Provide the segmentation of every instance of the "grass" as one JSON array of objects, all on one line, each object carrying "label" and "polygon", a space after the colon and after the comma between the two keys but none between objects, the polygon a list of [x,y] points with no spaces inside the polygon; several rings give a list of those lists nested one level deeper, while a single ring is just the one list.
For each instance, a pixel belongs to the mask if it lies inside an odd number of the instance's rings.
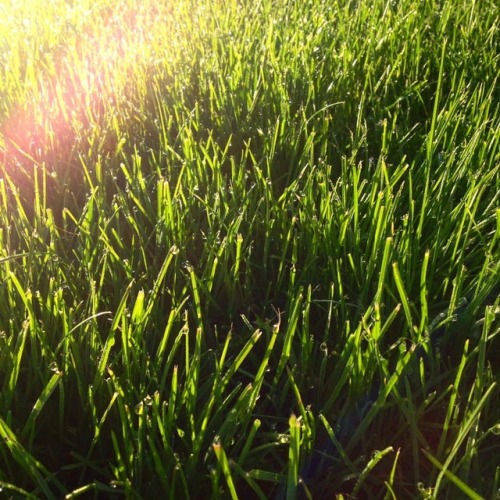
[{"label": "grass", "polygon": [[496,498],[500,487],[499,337],[500,207],[499,17],[495,2],[435,1],[189,1],[31,1],[0,4],[0,387],[0,488],[11,498],[111,497],[226,498]]}]

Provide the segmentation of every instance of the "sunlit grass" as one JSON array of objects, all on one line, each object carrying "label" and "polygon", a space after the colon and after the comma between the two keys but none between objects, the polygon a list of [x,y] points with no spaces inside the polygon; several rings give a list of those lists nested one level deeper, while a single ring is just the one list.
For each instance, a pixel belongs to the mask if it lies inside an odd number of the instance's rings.
[{"label": "sunlit grass", "polygon": [[375,498],[490,498],[500,488],[498,399],[500,231],[500,154],[497,31],[494,3],[389,1],[239,2],[198,1],[150,2],[75,1],[0,3],[0,436],[0,486],[14,496],[55,498],[120,494],[128,498],[168,497],[259,498],[324,498],[336,495]]}]

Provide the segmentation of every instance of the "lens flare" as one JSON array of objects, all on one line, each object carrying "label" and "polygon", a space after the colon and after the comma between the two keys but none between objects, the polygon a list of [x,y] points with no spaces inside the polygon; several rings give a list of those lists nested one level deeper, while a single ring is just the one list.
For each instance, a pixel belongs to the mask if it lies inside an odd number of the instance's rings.
[{"label": "lens flare", "polygon": [[12,3],[10,8],[3,5],[3,20],[0,26],[1,39],[13,30],[22,31],[23,36],[15,35],[22,41],[4,56],[4,69],[0,76],[0,86],[9,97],[0,109],[0,163],[14,176],[17,170],[29,170],[29,165],[44,163],[49,170],[56,170],[60,167],[51,163],[51,159],[57,157],[60,162],[92,149],[94,141],[102,140],[102,135],[110,135],[110,125],[118,109],[122,112],[132,105],[129,97],[139,95],[136,82],[145,81],[143,76],[155,62],[158,52],[162,50],[161,34],[168,15],[168,8],[149,1],[139,2],[130,0],[90,2],[68,2],[60,0],[47,3],[37,1]]}]

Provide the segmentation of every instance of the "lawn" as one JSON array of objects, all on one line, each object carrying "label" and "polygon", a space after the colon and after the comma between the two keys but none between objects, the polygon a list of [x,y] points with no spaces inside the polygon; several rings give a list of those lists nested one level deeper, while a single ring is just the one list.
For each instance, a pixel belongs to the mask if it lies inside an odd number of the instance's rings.
[{"label": "lawn", "polygon": [[255,498],[494,499],[500,489],[500,12],[495,0],[142,0],[0,0],[0,489],[7,498]]}]

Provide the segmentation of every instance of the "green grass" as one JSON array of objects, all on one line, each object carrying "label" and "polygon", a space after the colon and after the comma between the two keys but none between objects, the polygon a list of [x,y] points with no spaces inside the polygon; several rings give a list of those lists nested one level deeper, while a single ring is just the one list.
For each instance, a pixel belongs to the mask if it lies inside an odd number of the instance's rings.
[{"label": "green grass", "polygon": [[494,1],[276,0],[178,0],[167,2],[34,0],[0,5],[0,487],[9,498],[151,498],[334,498],[496,498],[500,487],[500,337],[500,175],[499,12]]}]

